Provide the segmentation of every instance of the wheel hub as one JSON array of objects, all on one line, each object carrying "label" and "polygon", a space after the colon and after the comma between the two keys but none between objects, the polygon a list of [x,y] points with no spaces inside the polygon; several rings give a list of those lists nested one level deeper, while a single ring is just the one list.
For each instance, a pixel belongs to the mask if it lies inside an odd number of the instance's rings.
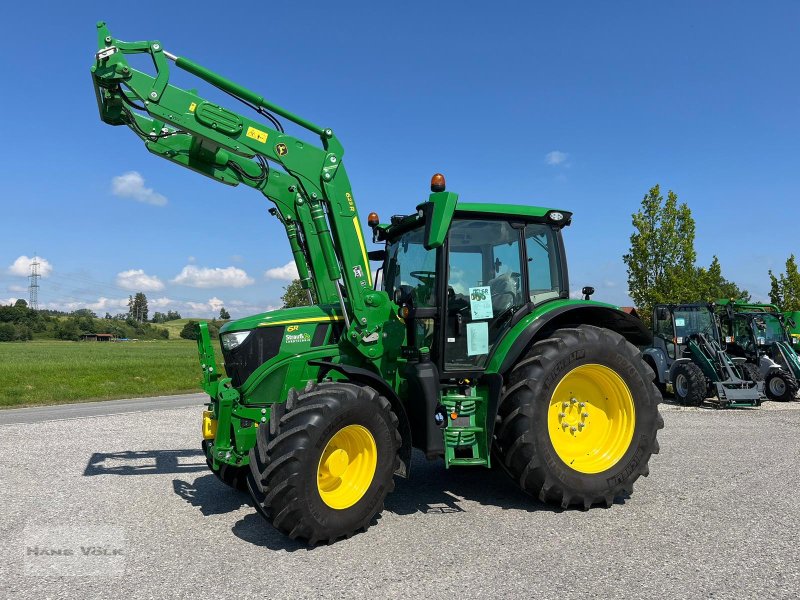
[{"label": "wheel hub", "polygon": [[586,364],[575,368],[566,374],[555,388],[548,412],[548,428],[550,440],[556,453],[562,461],[575,470],[584,473],[600,473],[613,467],[626,453],[632,440],[635,426],[635,412],[632,394],[621,376],[611,368],[597,364]]},{"label": "wheel hub", "polygon": [[773,377],[770,382],[770,390],[774,395],[779,397],[783,395],[786,391],[786,385],[784,381],[779,377]]},{"label": "wheel hub", "polygon": [[317,473],[317,487],[321,498],[325,504],[334,509],[345,509],[354,505],[364,496],[371,484],[377,467],[377,446],[374,438],[368,429],[360,425],[348,425],[336,432],[327,443],[320,457]]}]

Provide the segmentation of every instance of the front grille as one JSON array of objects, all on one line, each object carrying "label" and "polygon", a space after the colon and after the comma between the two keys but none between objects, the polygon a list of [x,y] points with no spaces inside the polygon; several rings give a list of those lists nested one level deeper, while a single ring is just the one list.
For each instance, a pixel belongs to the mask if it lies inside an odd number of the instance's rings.
[{"label": "front grille", "polygon": [[278,354],[283,338],[284,326],[275,326],[273,327],[263,327],[254,329],[242,344],[230,351],[222,350],[227,374],[231,379],[234,387],[240,387],[257,368]]}]

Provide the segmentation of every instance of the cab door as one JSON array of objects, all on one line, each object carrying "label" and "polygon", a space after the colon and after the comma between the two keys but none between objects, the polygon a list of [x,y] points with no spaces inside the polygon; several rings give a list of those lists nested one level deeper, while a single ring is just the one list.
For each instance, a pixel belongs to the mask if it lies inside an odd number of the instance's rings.
[{"label": "cab door", "polygon": [[458,219],[453,221],[448,235],[446,261],[447,278],[443,303],[445,307],[442,368],[445,373],[480,370],[484,367],[490,351],[510,325],[514,313],[529,302],[522,256],[524,226],[501,220]]}]

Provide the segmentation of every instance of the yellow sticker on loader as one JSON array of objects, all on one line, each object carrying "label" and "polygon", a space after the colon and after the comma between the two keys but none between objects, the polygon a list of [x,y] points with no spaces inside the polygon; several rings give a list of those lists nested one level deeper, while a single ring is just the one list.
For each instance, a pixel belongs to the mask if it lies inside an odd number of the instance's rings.
[{"label": "yellow sticker on loader", "polygon": [[247,130],[246,135],[247,137],[258,141],[262,143],[266,143],[268,137],[268,133],[257,129],[251,126]]}]

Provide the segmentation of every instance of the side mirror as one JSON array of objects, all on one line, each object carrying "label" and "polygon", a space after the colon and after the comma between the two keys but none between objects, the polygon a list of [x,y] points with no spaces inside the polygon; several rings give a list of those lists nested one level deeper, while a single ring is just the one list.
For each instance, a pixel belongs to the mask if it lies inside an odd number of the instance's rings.
[{"label": "side mirror", "polygon": [[667,320],[668,318],[668,312],[666,308],[666,307],[661,306],[656,309],[656,316],[657,320],[662,321]]},{"label": "side mirror", "polygon": [[584,286],[586,287],[583,287],[581,292],[584,296],[584,300],[590,300],[592,295],[595,293],[595,289],[593,287],[589,286]]}]

